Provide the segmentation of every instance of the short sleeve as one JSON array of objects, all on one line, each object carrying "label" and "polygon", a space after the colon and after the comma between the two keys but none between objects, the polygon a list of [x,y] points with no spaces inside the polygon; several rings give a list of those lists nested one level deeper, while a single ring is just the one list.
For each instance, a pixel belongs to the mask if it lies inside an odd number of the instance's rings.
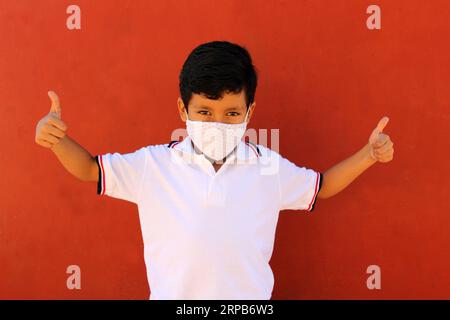
[{"label": "short sleeve", "polygon": [[279,179],[280,201],[280,210],[302,210],[313,211],[316,201],[318,192],[320,191],[322,185],[323,175],[321,172],[304,167],[298,166],[287,159],[280,156],[279,158]]},{"label": "short sleeve", "polygon": [[145,169],[147,164],[146,147],[142,147],[142,148],[134,152],[123,154],[117,153],[112,153],[100,154],[95,156],[96,161],[99,168],[99,173],[97,185],[97,195],[107,195],[111,197],[137,203],[139,198],[143,178],[145,174]]}]

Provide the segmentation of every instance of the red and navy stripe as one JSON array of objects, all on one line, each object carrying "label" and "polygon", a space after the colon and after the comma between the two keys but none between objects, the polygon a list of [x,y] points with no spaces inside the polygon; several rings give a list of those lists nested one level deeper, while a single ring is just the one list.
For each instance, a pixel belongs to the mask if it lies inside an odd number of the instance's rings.
[{"label": "red and navy stripe", "polygon": [[98,168],[98,172],[99,172],[98,176],[97,187],[97,194],[100,195],[104,195],[105,193],[105,176],[104,171],[103,160],[102,155],[96,155],[95,158]]},{"label": "red and navy stripe", "polygon": [[313,211],[315,204],[317,200],[317,195],[320,190],[322,186],[323,175],[321,172],[317,172],[316,180],[315,185],[315,190],[314,195],[309,205],[307,210],[311,212],[312,211]]},{"label": "red and navy stripe", "polygon": [[253,143],[246,141],[244,141],[252,150],[256,155],[257,157],[261,156],[261,153],[258,147],[258,146]]},{"label": "red and navy stripe", "polygon": [[168,144],[169,149],[170,148],[174,148],[177,144],[181,142],[181,141],[174,140],[172,141]]}]

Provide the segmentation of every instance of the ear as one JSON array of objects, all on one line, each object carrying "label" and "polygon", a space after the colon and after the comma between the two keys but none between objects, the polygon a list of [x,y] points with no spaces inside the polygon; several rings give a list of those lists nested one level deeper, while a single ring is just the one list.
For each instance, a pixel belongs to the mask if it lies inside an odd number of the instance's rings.
[{"label": "ear", "polygon": [[183,122],[186,122],[187,118],[186,119],[185,107],[182,99],[180,98],[182,97],[178,97],[177,102],[177,107],[180,117]]},{"label": "ear", "polygon": [[249,112],[247,119],[247,123],[249,123],[255,108],[256,104],[255,100],[250,106],[249,109],[248,113]]}]

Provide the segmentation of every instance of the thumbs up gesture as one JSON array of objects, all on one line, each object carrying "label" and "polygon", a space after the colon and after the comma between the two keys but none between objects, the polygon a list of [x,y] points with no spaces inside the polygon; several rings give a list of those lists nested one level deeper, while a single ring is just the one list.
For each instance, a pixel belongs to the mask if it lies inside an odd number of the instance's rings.
[{"label": "thumbs up gesture", "polygon": [[36,130],[35,142],[40,145],[44,147],[52,149],[61,139],[65,137],[67,128],[66,124],[61,120],[61,108],[58,96],[52,91],[48,91],[48,94],[51,101],[51,105],[50,112],[37,123]]},{"label": "thumbs up gesture", "polygon": [[52,103],[51,106],[50,113],[52,113],[59,119],[61,119],[61,109],[59,99],[55,92],[53,91],[48,91],[48,94],[50,98]]},{"label": "thumbs up gesture", "polygon": [[379,122],[377,126],[373,131],[370,136],[369,140],[370,152],[370,156],[374,159],[382,163],[391,161],[393,158],[394,149],[393,147],[393,143],[390,138],[387,134],[383,133],[383,131],[387,124],[389,120],[389,118],[385,116]]}]

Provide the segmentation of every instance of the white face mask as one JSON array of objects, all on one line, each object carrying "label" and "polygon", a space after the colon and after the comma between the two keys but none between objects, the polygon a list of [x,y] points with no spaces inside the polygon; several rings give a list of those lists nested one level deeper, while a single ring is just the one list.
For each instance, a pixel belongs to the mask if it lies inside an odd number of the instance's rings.
[{"label": "white face mask", "polygon": [[234,124],[228,124],[220,122],[194,121],[188,119],[188,115],[186,111],[187,120],[186,121],[186,126],[188,134],[197,148],[206,156],[216,161],[222,160],[231,153],[241,140],[246,130],[247,120],[249,109],[248,109],[244,120],[242,123]]}]

